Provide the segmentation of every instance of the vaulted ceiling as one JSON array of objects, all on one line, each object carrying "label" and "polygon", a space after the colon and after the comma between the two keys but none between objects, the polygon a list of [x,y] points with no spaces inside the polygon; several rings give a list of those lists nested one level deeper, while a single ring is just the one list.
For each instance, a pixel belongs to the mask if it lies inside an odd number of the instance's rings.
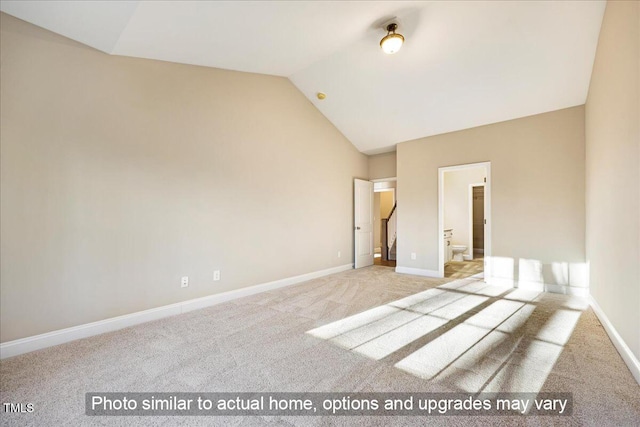
[{"label": "vaulted ceiling", "polygon": [[[369,154],[393,150],[399,142],[585,104],[598,37],[606,1],[430,1],[424,2],[372,1],[2,1],[0,5],[2,11],[110,54],[137,57],[288,77],[299,89],[360,151]],[[383,54],[378,42],[386,33],[382,27],[391,20],[397,21],[406,41],[401,51],[393,55]],[[317,100],[316,92],[327,93],[326,100]]]}]

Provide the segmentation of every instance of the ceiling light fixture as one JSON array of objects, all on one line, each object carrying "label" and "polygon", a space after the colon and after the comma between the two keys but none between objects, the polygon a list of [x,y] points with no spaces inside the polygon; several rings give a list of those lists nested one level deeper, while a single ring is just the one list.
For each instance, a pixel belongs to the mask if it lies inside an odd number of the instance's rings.
[{"label": "ceiling light fixture", "polygon": [[393,54],[400,50],[404,41],[404,37],[402,35],[395,32],[398,27],[396,23],[390,23],[386,28],[388,33],[380,42],[380,46],[386,54]]}]

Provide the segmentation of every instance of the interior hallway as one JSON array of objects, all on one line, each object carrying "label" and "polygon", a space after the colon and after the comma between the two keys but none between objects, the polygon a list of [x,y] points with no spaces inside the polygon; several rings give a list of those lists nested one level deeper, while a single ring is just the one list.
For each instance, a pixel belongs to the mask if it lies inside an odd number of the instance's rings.
[{"label": "interior hallway", "polygon": [[374,265],[379,266],[387,267],[391,267],[395,268],[396,266],[396,260],[383,260],[379,253],[374,254]]}]

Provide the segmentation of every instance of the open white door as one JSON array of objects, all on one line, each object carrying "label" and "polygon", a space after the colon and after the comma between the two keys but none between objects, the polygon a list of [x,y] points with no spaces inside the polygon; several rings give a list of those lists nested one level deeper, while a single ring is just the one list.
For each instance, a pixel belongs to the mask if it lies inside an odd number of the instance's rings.
[{"label": "open white door", "polygon": [[354,181],[354,224],[355,228],[354,235],[354,245],[355,251],[354,264],[354,268],[359,268],[373,265],[374,260],[373,235],[373,182],[356,179]]}]

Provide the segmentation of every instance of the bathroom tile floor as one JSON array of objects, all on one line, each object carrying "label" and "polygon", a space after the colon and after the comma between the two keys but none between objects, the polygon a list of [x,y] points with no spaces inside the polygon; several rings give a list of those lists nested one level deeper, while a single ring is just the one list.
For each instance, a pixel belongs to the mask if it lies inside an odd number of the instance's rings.
[{"label": "bathroom tile floor", "polygon": [[445,264],[445,278],[456,278],[456,279],[468,277],[483,272],[483,265],[484,257],[477,257],[472,260],[459,262],[455,261],[451,261]]}]

